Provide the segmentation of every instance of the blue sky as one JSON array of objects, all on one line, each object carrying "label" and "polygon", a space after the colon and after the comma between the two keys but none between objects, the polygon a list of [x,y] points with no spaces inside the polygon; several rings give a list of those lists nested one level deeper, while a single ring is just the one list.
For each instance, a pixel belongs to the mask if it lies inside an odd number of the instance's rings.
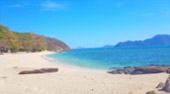
[{"label": "blue sky", "polygon": [[0,0],[0,23],[8,26],[11,30],[21,32],[32,32],[43,35],[59,39],[63,41],[67,44],[72,48],[81,47],[98,47],[106,45],[113,45],[121,41],[132,40],[141,40],[152,37],[157,34],[170,34],[170,0]]}]

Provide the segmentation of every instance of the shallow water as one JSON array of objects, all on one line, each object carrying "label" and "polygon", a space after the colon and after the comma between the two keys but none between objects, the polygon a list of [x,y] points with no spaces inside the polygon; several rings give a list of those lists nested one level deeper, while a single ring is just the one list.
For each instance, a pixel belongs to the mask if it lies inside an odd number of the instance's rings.
[{"label": "shallow water", "polygon": [[48,56],[50,57],[58,60],[66,64],[76,65],[76,66],[88,68],[97,69],[108,69],[115,68],[113,69],[120,68],[130,66],[141,66],[154,64],[159,65],[170,65],[170,46],[152,46],[148,47],[125,47],[107,48],[103,48],[85,49],[75,49],[70,51],[66,51],[62,53],[56,53]]}]

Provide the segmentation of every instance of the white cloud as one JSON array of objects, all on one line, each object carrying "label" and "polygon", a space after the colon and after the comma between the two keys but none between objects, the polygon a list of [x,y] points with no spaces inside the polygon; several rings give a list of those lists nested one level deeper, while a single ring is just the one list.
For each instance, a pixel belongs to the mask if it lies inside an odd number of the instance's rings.
[{"label": "white cloud", "polygon": [[15,8],[19,8],[23,6],[19,4],[14,4],[16,5],[10,5],[9,7]]},{"label": "white cloud", "polygon": [[54,2],[45,2],[47,3],[42,3],[41,5],[44,11],[57,10],[65,9],[66,7],[66,5],[62,4],[58,4]]}]

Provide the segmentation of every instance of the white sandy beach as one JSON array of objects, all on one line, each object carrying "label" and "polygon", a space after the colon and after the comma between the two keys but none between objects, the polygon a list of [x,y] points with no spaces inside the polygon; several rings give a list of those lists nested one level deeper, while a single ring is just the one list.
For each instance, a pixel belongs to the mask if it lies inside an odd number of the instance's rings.
[{"label": "white sandy beach", "polygon": [[[108,74],[107,71],[92,70],[76,68],[62,65],[63,64],[55,64],[44,58],[43,55],[51,54],[53,52],[41,52],[39,53],[24,53],[10,54],[0,55],[0,94],[144,94],[148,91],[156,90],[155,89],[155,87],[161,82],[165,82],[168,76],[169,75],[164,73],[158,74],[136,75],[130,76],[132,75],[118,75]],[[41,68],[49,68],[47,67],[54,68],[59,68],[59,72],[54,73],[40,74],[19,75],[18,73],[21,71],[25,70]],[[165,93],[159,93],[162,94],[167,94]]]}]

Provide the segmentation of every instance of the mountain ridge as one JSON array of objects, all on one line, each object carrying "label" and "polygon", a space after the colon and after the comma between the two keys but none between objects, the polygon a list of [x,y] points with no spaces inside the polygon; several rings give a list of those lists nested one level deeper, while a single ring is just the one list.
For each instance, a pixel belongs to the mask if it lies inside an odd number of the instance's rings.
[{"label": "mountain ridge", "polygon": [[115,45],[106,45],[101,48],[105,48],[120,47],[131,47],[146,46],[157,46],[166,45],[170,45],[170,35],[166,34],[158,34],[156,35],[151,38],[150,38],[143,40],[130,41],[130,40],[122,42],[120,42]]}]

